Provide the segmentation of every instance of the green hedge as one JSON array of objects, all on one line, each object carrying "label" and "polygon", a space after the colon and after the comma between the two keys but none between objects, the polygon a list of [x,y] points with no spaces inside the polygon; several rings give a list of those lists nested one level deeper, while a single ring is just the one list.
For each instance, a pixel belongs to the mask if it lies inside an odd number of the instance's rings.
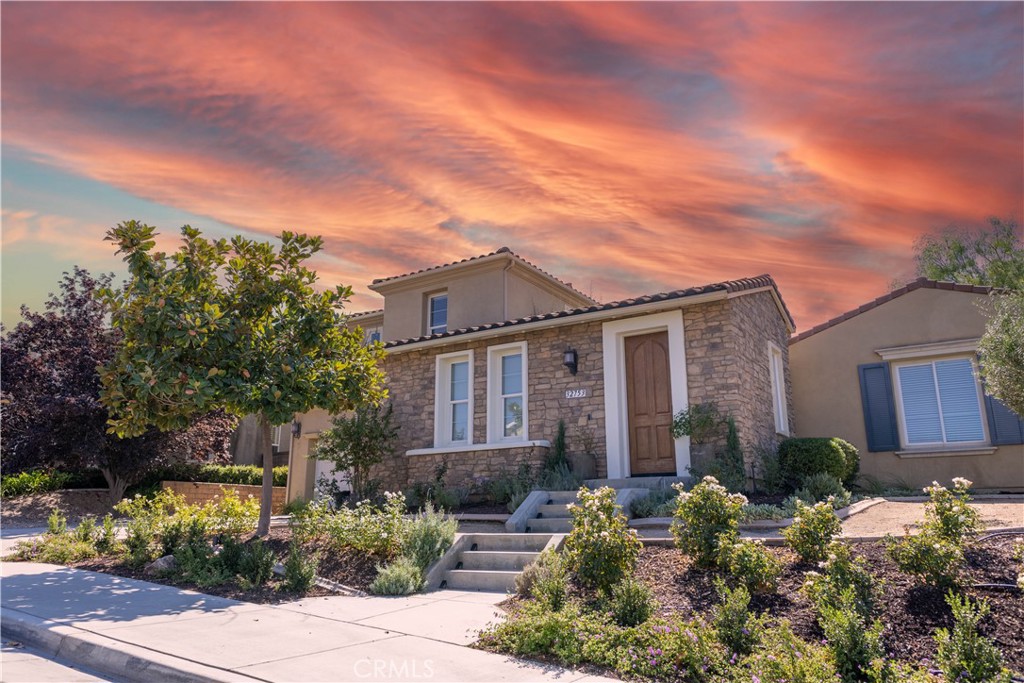
[{"label": "green hedge", "polygon": [[[132,493],[144,493],[158,489],[163,480],[186,481],[258,486],[262,484],[262,467],[255,466],[223,465],[182,463],[160,468],[147,474],[139,484],[132,488]],[[32,470],[0,477],[0,497],[10,497],[48,492],[63,489],[92,488],[107,488],[106,481],[98,470],[90,469],[78,472]],[[288,466],[281,466],[273,469],[273,486],[286,486]]]},{"label": "green hedge", "polygon": [[107,488],[106,481],[98,470],[91,469],[80,472],[71,473],[58,470],[33,470],[10,474],[5,474],[0,477],[0,496],[5,498],[31,494],[43,493],[63,489],[96,488]]},{"label": "green hedge", "polygon": [[[146,477],[144,484],[153,483],[158,484],[166,480],[262,486],[262,467],[258,466],[201,464],[190,464],[178,464],[158,469]],[[287,481],[288,466],[274,467],[273,474],[273,486],[285,486]]]},{"label": "green hedge", "polygon": [[792,487],[799,486],[806,477],[820,473],[827,473],[846,483],[852,482],[859,470],[859,453],[853,445],[841,439],[833,438],[790,438],[783,441],[779,447],[778,454],[781,473],[788,485]]}]

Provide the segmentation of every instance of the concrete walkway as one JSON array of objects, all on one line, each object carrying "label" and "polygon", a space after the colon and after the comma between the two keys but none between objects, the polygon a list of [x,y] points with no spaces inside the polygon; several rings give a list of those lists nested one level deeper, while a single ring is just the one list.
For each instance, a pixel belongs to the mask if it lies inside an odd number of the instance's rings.
[{"label": "concrete walkway", "polygon": [[495,605],[503,595],[446,591],[402,598],[356,597],[313,598],[273,606],[245,603],[125,578],[45,564],[4,562],[0,568],[0,623],[6,637],[76,664],[126,680],[217,681],[526,681],[596,682],[606,679],[466,648],[479,629],[501,617]]}]

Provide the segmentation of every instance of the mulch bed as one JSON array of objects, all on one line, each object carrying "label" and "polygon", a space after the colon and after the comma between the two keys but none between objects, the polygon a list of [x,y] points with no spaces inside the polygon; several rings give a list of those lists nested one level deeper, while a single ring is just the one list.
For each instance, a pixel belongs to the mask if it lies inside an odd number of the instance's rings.
[{"label": "mulch bed", "polygon": [[[234,582],[216,586],[200,587],[176,578],[145,575],[142,567],[132,567],[123,563],[120,558],[98,557],[72,564],[75,568],[106,573],[133,579],[137,579],[247,602],[270,604],[297,600],[301,598],[336,595],[332,591],[315,586],[305,594],[292,593],[284,589],[281,578],[276,576],[266,585],[260,588],[246,590]],[[376,576],[376,566],[384,563],[374,556],[348,549],[339,551],[311,544],[305,551],[320,554],[317,576],[364,591]],[[278,561],[283,562],[288,552],[291,539],[291,529],[284,527],[274,527],[265,541],[273,551]]]},{"label": "mulch bed", "polygon": [[[885,624],[884,643],[889,656],[913,663],[931,662],[935,655],[934,628],[953,626],[953,619],[941,590],[922,586],[911,576],[901,573],[886,555],[882,543],[862,543],[853,545],[855,554],[865,557],[874,576],[882,582],[881,612],[879,616]],[[636,574],[653,588],[663,614],[680,613],[708,618],[718,600],[714,585],[715,572],[694,567],[687,556],[673,548],[648,546],[643,549]],[[782,560],[784,567],[776,594],[752,596],[751,606],[753,610],[789,620],[796,634],[807,640],[816,641],[822,638],[811,603],[799,592],[806,571],[815,570],[815,566],[801,563],[792,551],[779,547],[768,547]],[[969,588],[965,591],[974,599],[985,598],[991,606],[991,613],[982,624],[982,631],[1003,653],[1005,664],[1014,671],[1024,671],[1024,599],[1018,590]],[[1016,563],[1012,558],[1013,541],[1021,536],[1002,536],[983,541],[967,554],[968,583],[995,583],[1016,584]]]}]

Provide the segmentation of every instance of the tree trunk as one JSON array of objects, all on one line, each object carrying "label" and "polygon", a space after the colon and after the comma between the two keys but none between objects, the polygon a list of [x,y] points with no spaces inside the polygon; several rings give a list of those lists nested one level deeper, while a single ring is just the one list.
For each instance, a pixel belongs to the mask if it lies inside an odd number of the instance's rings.
[{"label": "tree trunk", "polygon": [[118,503],[123,497],[128,484],[127,479],[116,477],[110,469],[101,467],[100,470],[108,486],[110,499],[112,507]]},{"label": "tree trunk", "polygon": [[272,428],[265,414],[260,412],[259,419],[259,427],[261,447],[260,449],[263,454],[263,477],[261,501],[257,535],[263,538],[269,534],[273,489],[273,464],[272,441]]}]

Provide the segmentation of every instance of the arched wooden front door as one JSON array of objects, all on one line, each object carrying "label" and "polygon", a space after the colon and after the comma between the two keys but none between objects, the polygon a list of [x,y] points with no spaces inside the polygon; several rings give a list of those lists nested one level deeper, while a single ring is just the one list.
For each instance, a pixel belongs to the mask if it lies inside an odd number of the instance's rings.
[{"label": "arched wooden front door", "polygon": [[632,476],[659,474],[676,475],[676,468],[674,443],[671,436],[672,410],[672,397],[670,375],[668,336],[666,331],[626,337],[624,344],[630,467]]}]

